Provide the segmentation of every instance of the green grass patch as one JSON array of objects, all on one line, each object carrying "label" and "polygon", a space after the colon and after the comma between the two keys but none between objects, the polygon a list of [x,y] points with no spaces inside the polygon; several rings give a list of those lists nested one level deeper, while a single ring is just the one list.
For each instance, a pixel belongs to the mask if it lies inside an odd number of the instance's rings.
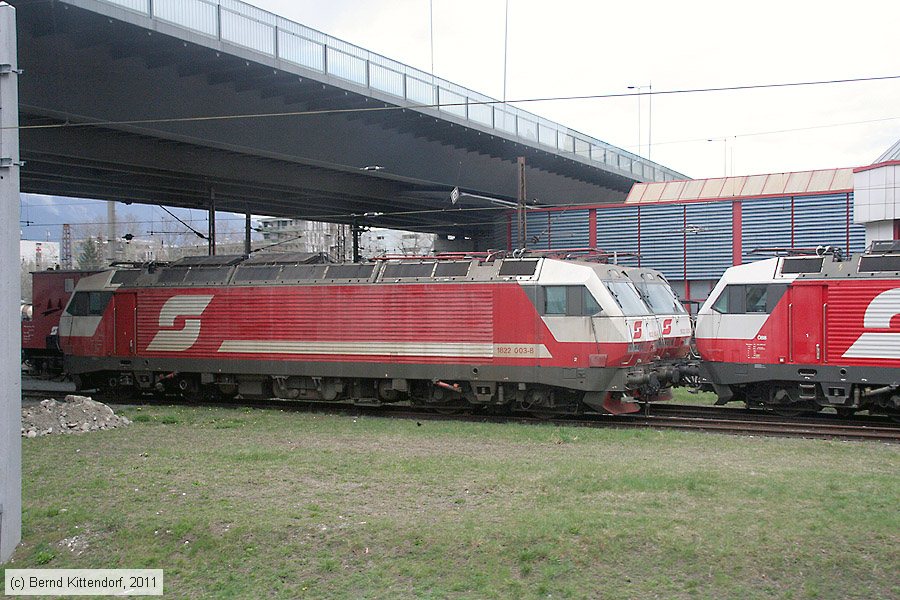
[{"label": "green grass patch", "polygon": [[[677,387],[673,389],[673,396],[672,403],[683,405],[700,405],[698,406],[714,405],[717,399],[716,394],[709,392],[699,392],[692,388],[682,387]],[[743,403],[735,403],[730,406],[743,406]]]},{"label": "green grass patch", "polygon": [[880,444],[724,436],[690,433],[424,421],[257,410],[159,406],[126,409],[134,424],[121,430],[23,440],[24,539],[10,566],[66,568],[164,568],[167,594],[173,597],[526,598],[896,598],[900,540],[900,447]]}]

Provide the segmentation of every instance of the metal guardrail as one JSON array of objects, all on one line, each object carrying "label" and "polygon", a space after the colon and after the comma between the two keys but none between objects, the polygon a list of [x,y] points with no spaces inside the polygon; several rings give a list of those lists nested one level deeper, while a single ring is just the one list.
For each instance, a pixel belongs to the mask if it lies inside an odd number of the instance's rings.
[{"label": "metal guardrail", "polygon": [[348,43],[238,0],[99,0],[182,27],[196,33],[243,47],[404,100],[414,105],[436,106],[439,111],[565,156],[587,163],[611,167],[643,181],[667,181],[686,177],[656,163],[508,104]]}]

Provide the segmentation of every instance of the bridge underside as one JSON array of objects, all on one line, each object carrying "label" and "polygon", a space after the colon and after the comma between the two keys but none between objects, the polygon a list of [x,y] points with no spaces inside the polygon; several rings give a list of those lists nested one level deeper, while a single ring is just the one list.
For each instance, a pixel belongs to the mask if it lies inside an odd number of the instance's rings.
[{"label": "bridge underside", "polygon": [[[20,69],[25,69],[19,80],[23,192],[169,205],[206,209],[213,194],[217,210],[344,222],[366,212],[384,212],[372,225],[474,236],[486,231],[497,215],[498,205],[474,199],[451,205],[448,194],[452,188],[511,201],[517,199],[516,156],[526,156],[528,197],[546,205],[622,201],[635,180],[416,110],[344,89],[327,74],[313,80],[280,61],[210,39],[187,41],[158,23],[151,29],[61,2],[17,0]],[[160,121],[211,116],[224,117],[218,120]],[[234,119],[231,115],[283,115]]]}]

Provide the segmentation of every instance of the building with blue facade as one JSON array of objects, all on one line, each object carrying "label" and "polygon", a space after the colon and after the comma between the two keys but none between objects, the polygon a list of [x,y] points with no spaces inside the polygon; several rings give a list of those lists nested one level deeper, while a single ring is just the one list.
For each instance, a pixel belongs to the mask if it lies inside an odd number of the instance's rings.
[{"label": "building with blue facade", "polygon": [[[613,253],[618,263],[651,267],[663,272],[683,300],[690,304],[705,300],[715,283],[728,267],[770,257],[772,248],[814,248],[820,245],[830,245],[849,253],[863,252],[866,245],[866,228],[853,222],[854,170],[847,168],[708,179],[644,183],[635,184],[623,203],[529,209],[527,215],[526,233],[527,247],[535,249],[594,248]],[[518,237],[514,212],[497,228],[497,247],[511,248]]]}]

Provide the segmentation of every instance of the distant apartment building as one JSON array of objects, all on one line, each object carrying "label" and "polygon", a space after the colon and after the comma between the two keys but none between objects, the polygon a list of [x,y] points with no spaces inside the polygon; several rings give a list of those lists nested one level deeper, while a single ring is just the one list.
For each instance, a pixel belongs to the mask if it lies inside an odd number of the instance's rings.
[{"label": "distant apartment building", "polygon": [[361,239],[361,255],[368,258],[389,255],[423,256],[432,253],[434,246],[435,236],[431,234],[388,229],[374,228],[362,234]]},{"label": "distant apartment building", "polygon": [[332,260],[342,260],[348,258],[348,252],[352,244],[349,227],[345,225],[296,219],[271,217],[259,218],[259,230],[263,238],[263,243],[257,245],[261,248],[271,247],[273,251],[289,252],[322,253],[329,255]]},{"label": "distant apartment building", "polygon": [[[273,250],[314,253],[319,252],[328,254],[332,260],[350,260],[352,253],[352,233],[348,225],[306,221],[297,219],[281,218],[261,218],[259,223],[264,242],[261,246],[272,245]],[[431,253],[434,245],[434,234],[429,234],[378,228],[370,228],[360,235],[360,255],[365,258],[389,255],[423,255]]]}]

